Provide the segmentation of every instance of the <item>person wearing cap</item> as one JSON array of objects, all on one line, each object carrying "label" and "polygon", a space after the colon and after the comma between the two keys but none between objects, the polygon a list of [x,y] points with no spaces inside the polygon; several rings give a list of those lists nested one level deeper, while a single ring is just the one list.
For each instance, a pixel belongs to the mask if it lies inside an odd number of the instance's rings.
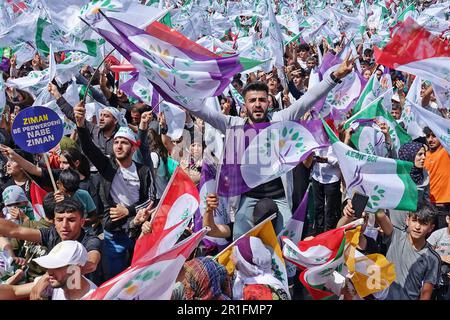
[{"label": "person wearing cap", "polygon": [[[97,287],[94,283],[82,275],[81,268],[86,265],[88,258],[88,254],[86,249],[79,241],[67,240],[61,242],[52,249],[47,255],[34,259],[34,261],[42,267],[47,269],[47,275],[43,276],[50,290],[46,290],[45,295],[52,300],[79,300],[84,296],[94,291]],[[30,299],[43,299],[43,296],[37,296],[32,294]],[[40,279],[35,279],[36,284]]]},{"label": "person wearing cap", "polygon": [[[95,144],[102,152],[104,154],[108,156],[113,156],[113,138],[119,129],[123,117],[121,112],[117,109],[113,107],[108,107],[101,109],[97,125],[86,120],[85,125],[91,137]],[[50,83],[48,89],[57,100],[57,104],[68,119],[75,122],[74,108],[62,96],[54,84]]]},{"label": "person wearing cap", "polygon": [[[246,85],[243,91],[244,107],[247,111],[247,118],[225,115],[205,108],[201,108],[190,112],[195,116],[202,119],[221,132],[226,133],[230,128],[247,124],[251,124],[272,122],[294,120],[298,120],[305,115],[316,102],[330,92],[335,86],[339,82],[352,71],[354,60],[348,55],[335,71],[325,78],[319,83],[309,90],[299,99],[292,103],[290,107],[273,113],[269,117],[268,110],[269,106],[268,101],[268,88],[266,84],[261,82],[252,82]],[[277,204],[280,214],[278,217],[276,232],[280,232],[292,216],[292,190],[293,186],[292,171],[282,175],[282,176],[257,186],[244,194],[235,198],[239,204],[237,209],[236,220],[233,230],[233,238],[236,239],[252,227],[242,221],[252,221],[247,217],[251,215],[256,204],[260,199],[269,197],[273,199]]]},{"label": "person wearing cap", "polygon": [[135,207],[149,200],[155,201],[155,187],[150,167],[137,163],[132,160],[133,155],[140,145],[134,132],[129,127],[121,127],[114,136],[113,157],[108,159],[92,140],[85,119],[85,108],[81,101],[74,109],[78,133],[82,149],[89,159],[98,170],[101,177],[100,190],[101,199],[104,205],[104,212],[103,221],[105,248],[105,257],[107,261],[108,271],[107,278],[111,278],[126,268],[128,258],[131,254],[134,247],[133,241],[128,234],[130,222],[134,219],[136,212]]}]

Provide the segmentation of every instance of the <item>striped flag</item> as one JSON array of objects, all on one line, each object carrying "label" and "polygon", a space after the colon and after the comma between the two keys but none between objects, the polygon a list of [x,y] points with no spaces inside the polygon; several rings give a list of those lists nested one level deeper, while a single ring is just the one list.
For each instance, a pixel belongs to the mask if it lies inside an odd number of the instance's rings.
[{"label": "striped flag", "polygon": [[161,99],[159,94],[148,80],[144,77],[140,76],[139,72],[131,72],[131,79],[125,82],[120,85],[120,90],[124,91],[127,95],[143,102],[149,105],[153,108],[157,106]]},{"label": "striped flag", "polygon": [[348,270],[350,279],[359,297],[363,298],[367,296],[384,290],[388,288],[396,278],[395,265],[386,259],[386,257],[380,254],[376,254],[364,255],[356,249],[360,239],[361,227],[358,227],[354,229],[347,231],[345,235],[347,240],[351,245],[348,250],[345,251],[345,264]]},{"label": "striped flag", "polygon": [[[294,213],[291,218],[288,222],[285,227],[278,236],[281,240],[281,237],[286,237],[295,243],[297,243],[301,240],[305,221],[307,213],[309,191],[306,192],[299,206]],[[286,266],[287,272],[289,277],[295,276],[296,271],[296,267],[291,263],[287,261]]]},{"label": "striped flag", "polygon": [[171,248],[178,240],[188,225],[199,206],[199,194],[197,189],[188,175],[178,166],[171,178],[158,205],[156,212],[151,220],[152,232],[141,237],[137,241],[135,246],[132,264],[144,256],[155,256]]},{"label": "striped flag", "polygon": [[99,28],[93,28],[117,49],[119,53],[147,78],[166,101],[183,106],[189,109],[195,98],[200,99],[220,95],[229,84],[233,75],[244,69],[237,55],[220,57],[166,26],[156,21],[149,25],[145,31],[113,18],[106,19],[115,29],[115,33]]},{"label": "striped flag", "polygon": [[[271,252],[272,256],[272,271],[274,276],[283,284],[285,292],[289,294],[288,285],[288,278],[284,259],[282,253],[281,248],[271,221],[275,216],[275,214],[266,219],[238,239],[240,239],[245,236],[254,237],[258,237]],[[229,274],[233,274],[235,267],[234,263],[231,258],[233,245],[237,240],[227,248],[216,256],[218,262],[226,267]]]},{"label": "striped flag", "polygon": [[334,296],[334,293],[327,287],[327,283],[332,281],[332,275],[335,270],[340,270],[344,264],[344,251],[346,243],[345,234],[345,227],[335,229],[322,233],[310,240],[299,241],[297,245],[286,237],[281,237],[284,243],[283,254],[286,260],[296,265],[303,270],[300,275],[300,280],[314,299],[324,299]]},{"label": "striped flag", "polygon": [[203,237],[210,229],[204,228],[183,241],[154,256],[150,256],[146,255],[133,262],[129,267],[118,275],[103,284],[90,294],[82,298],[82,300],[170,300],[176,279],[184,263],[189,257],[192,252],[198,245]]},{"label": "striped flag", "polygon": [[369,200],[367,205],[368,211],[374,212],[378,209],[392,209],[410,211],[415,211],[417,208],[418,194],[416,185],[409,174],[414,163],[404,161],[381,157],[360,152],[353,149],[339,140],[327,124],[324,121],[323,124],[332,144],[333,150],[338,159],[343,177],[346,183],[348,195],[352,195],[355,191],[369,196]]},{"label": "striped flag", "polygon": [[43,200],[47,193],[44,189],[40,188],[33,180],[30,186],[30,194],[35,220],[38,221],[46,216],[43,208]]},{"label": "striped flag", "polygon": [[433,35],[424,28],[420,26],[412,19],[408,18],[407,20],[399,24],[391,32],[391,40],[383,50],[375,47],[374,52],[376,62],[390,68],[420,76],[425,79],[436,83],[440,83],[447,87],[450,86],[450,48],[449,41],[445,40]]}]

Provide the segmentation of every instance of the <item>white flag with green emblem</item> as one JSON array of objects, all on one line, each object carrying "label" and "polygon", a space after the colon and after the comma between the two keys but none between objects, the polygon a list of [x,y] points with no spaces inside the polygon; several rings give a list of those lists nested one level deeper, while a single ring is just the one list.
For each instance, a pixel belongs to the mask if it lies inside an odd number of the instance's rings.
[{"label": "white flag with green emblem", "polygon": [[424,123],[430,128],[446,150],[450,154],[450,119],[445,119],[433,113],[414,103],[411,103],[415,117],[419,120]]},{"label": "white flag with green emblem", "polygon": [[[364,120],[375,119],[385,123],[388,127],[390,137],[394,147],[397,152],[403,144],[411,141],[411,138],[401,126],[397,122],[386,110],[382,105],[382,96],[365,108],[354,115],[345,123],[344,128],[345,129],[349,128],[356,120]],[[361,125],[352,136],[352,142],[358,150],[365,150],[361,146],[368,144],[361,140],[363,140],[365,136],[362,132],[365,131]]]},{"label": "white flag with green emblem", "polygon": [[422,81],[420,77],[417,75],[409,89],[402,111],[401,120],[404,124],[407,132],[414,140],[419,137],[424,136],[422,129],[418,124],[416,120],[412,111],[412,107],[411,103],[419,104],[420,106],[422,100],[421,95],[421,87]]},{"label": "white flag with green emblem", "polygon": [[367,205],[368,211],[374,212],[378,209],[392,209],[408,211],[415,211],[417,208],[418,194],[416,185],[409,174],[414,163],[393,159],[380,157],[360,152],[353,149],[339,140],[327,124],[323,122],[326,131],[332,144],[332,148],[338,159],[342,174],[346,184],[348,196],[352,196],[355,191],[366,195],[370,198]]}]

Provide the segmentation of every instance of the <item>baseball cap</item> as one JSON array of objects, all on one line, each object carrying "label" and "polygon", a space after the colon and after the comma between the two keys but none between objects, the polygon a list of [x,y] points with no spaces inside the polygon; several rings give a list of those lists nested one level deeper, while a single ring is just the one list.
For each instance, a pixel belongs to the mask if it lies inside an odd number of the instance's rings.
[{"label": "baseball cap", "polygon": [[87,251],[81,243],[77,241],[70,240],[66,240],[59,243],[46,255],[38,258],[33,259],[36,263],[43,267],[47,269],[54,269],[59,268],[70,265],[75,265],[84,266],[87,261]]},{"label": "baseball cap", "polygon": [[25,194],[25,193],[22,188],[16,185],[11,185],[13,186],[9,186],[3,191],[2,195],[3,201],[6,206],[16,203],[27,201],[28,201],[28,199]]}]

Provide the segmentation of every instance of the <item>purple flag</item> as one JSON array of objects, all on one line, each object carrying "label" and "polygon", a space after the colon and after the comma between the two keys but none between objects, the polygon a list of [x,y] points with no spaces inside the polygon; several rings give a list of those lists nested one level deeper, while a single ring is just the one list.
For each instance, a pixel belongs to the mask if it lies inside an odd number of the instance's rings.
[{"label": "purple flag", "polygon": [[116,48],[136,69],[140,71],[140,75],[148,79],[153,86],[166,101],[183,106],[189,109],[199,99],[220,95],[231,81],[232,76],[243,69],[238,55],[223,57],[218,56],[186,38],[179,33],[157,22],[152,23],[145,31],[113,18],[107,18],[108,21],[116,31],[115,33],[99,28],[94,29]]},{"label": "purple flag", "polygon": [[310,155],[313,150],[330,145],[319,119],[309,121],[291,121],[259,123],[253,125],[237,126],[227,130],[225,152],[223,158],[219,181],[218,195],[231,196],[240,195],[262,184],[277,178],[291,170]]},{"label": "purple flag", "polygon": [[[149,105],[154,108],[157,106],[161,99],[160,95],[154,88],[150,82],[145,78],[139,76],[139,72],[133,72],[129,74],[133,77],[120,85],[120,90],[124,91],[127,95],[132,97]],[[159,111],[153,110],[157,113]]]}]

